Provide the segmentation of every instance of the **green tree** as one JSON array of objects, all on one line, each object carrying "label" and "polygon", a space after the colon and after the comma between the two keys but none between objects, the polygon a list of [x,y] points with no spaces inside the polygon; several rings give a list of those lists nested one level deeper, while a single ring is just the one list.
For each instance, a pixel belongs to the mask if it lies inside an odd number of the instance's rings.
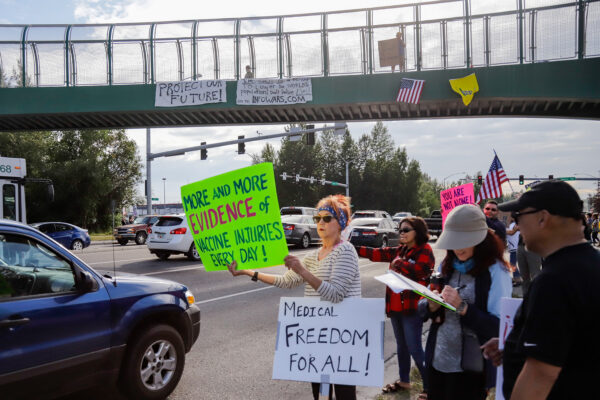
[{"label": "green tree", "polygon": [[44,188],[37,184],[27,185],[27,212],[29,222],[55,220],[69,222],[93,230],[104,230],[112,226],[112,202],[114,201],[116,210],[127,204],[132,204],[135,193],[134,186],[140,180],[142,164],[137,152],[135,142],[128,138],[123,130],[71,130],[73,131],[10,133],[0,133],[0,147],[4,156],[26,158],[28,177],[37,178],[48,178],[52,180],[55,188],[55,198],[53,202],[49,202]]}]

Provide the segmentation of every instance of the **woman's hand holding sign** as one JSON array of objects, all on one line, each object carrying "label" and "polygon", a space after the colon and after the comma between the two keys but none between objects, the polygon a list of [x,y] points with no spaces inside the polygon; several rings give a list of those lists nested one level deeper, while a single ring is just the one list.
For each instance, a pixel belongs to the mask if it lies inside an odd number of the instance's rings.
[{"label": "woman's hand holding sign", "polygon": [[238,270],[237,267],[237,262],[234,260],[232,263],[227,266],[230,273],[234,276],[244,275],[248,273],[244,272],[247,270]]}]

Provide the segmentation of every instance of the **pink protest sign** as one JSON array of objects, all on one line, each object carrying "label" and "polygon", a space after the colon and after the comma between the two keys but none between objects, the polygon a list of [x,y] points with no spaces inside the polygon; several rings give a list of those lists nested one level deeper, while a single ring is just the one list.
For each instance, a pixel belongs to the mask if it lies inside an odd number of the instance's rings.
[{"label": "pink protest sign", "polygon": [[454,207],[464,204],[474,204],[475,200],[474,195],[474,187],[473,183],[468,183],[463,185],[457,186],[440,192],[442,219],[442,228],[445,224],[445,221],[448,214]]}]

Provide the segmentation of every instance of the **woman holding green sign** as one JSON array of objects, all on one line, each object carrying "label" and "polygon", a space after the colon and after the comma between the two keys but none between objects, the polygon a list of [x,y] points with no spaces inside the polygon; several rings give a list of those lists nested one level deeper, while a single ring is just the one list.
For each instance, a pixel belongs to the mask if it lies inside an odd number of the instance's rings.
[{"label": "woman holding green sign", "polygon": [[[345,297],[361,297],[361,284],[358,263],[358,257],[353,245],[341,239],[341,232],[347,225],[350,219],[350,199],[342,195],[333,195],[320,200],[317,206],[318,213],[313,217],[317,227],[318,234],[322,241],[322,246],[318,249],[309,253],[301,260],[297,257],[290,255],[286,256],[284,261],[288,271],[283,275],[273,275],[251,270],[238,270],[236,261],[227,267],[233,276],[245,275],[250,276],[253,281],[259,281],[282,288],[294,288],[304,283],[305,287],[304,295],[308,297],[319,297],[323,300],[335,303],[341,302]],[[356,400],[356,386],[334,385],[335,397],[339,400]],[[318,400],[319,392],[319,383],[312,383],[313,397]]]}]

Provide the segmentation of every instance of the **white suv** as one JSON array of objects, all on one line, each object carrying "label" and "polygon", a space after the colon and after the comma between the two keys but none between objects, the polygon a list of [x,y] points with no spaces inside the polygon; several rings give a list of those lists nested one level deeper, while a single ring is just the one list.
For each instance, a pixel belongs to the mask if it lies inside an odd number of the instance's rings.
[{"label": "white suv", "polygon": [[190,228],[188,226],[186,216],[183,214],[179,215],[160,216],[157,222],[148,229],[147,246],[151,253],[156,255],[159,259],[164,260],[168,259],[171,254],[184,254],[191,260],[196,261],[200,261],[200,257],[194,243]]}]

